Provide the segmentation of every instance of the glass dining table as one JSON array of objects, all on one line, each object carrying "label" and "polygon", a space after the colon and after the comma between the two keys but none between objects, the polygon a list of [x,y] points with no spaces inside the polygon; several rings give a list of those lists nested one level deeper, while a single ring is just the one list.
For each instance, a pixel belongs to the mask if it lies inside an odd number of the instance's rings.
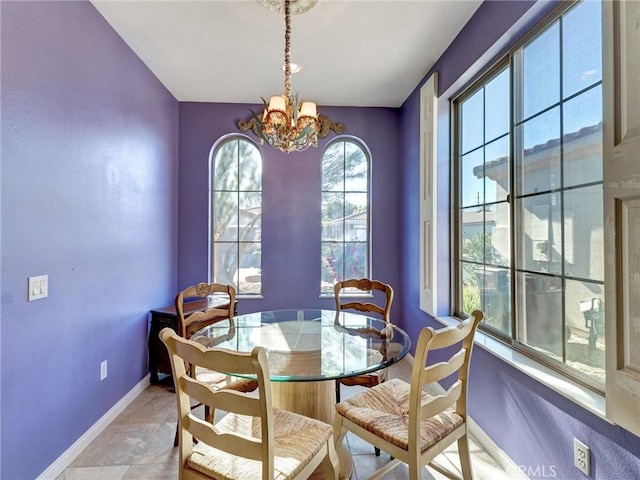
[{"label": "glass dining table", "polygon": [[[401,360],[409,351],[411,343],[407,334],[401,329],[380,319],[361,314],[341,311],[316,309],[291,309],[258,312],[235,316],[208,326],[194,333],[190,339],[208,348],[216,347],[248,352],[257,346],[264,347],[267,353],[274,406],[327,422],[332,423],[335,410],[335,380],[367,373],[386,368]],[[351,470],[350,459],[341,459],[342,478],[349,478]],[[235,372],[222,372],[231,375]]]}]

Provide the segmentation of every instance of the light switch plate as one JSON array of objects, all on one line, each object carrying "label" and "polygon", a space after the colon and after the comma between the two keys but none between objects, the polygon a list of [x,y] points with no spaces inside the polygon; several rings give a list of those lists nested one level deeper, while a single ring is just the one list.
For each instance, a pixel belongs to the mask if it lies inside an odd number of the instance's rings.
[{"label": "light switch plate", "polygon": [[32,301],[48,297],[48,275],[40,275],[42,276],[29,277],[28,282],[28,301]]}]

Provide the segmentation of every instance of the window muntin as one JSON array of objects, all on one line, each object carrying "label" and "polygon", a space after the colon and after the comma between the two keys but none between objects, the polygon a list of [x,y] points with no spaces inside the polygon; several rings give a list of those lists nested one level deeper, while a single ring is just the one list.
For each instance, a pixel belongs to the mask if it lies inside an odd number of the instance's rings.
[{"label": "window muntin", "polygon": [[369,209],[370,201],[370,157],[363,145],[353,139],[337,138],[324,149],[322,160],[322,184],[321,203],[322,215],[321,260],[321,295],[333,295],[333,284],[343,279],[369,277],[370,267],[369,255],[370,219]]},{"label": "window muntin", "polygon": [[234,285],[238,295],[258,295],[262,294],[261,281],[261,219],[262,197],[262,157],[255,144],[243,136],[232,136],[225,139],[214,149],[212,161],[211,226],[211,277],[213,282]]},{"label": "window muntin", "polygon": [[[484,329],[593,388],[604,390],[604,265],[603,248],[601,7],[599,2],[583,2],[563,12],[535,37],[512,51],[508,58],[456,100],[457,216],[455,236],[458,240],[456,294],[457,310],[467,314],[477,307],[485,311]],[[510,111],[514,118],[503,133],[498,119],[510,118]],[[511,99],[505,102],[500,93]]]}]

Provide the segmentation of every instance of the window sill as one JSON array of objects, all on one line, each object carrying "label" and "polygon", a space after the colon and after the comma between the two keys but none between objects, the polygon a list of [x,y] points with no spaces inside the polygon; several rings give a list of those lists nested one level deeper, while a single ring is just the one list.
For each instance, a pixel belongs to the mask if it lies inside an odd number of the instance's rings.
[{"label": "window sill", "polygon": [[[595,415],[608,422],[605,413],[605,396],[598,393],[566,377],[560,375],[553,370],[518,352],[487,334],[479,330],[475,334],[475,345],[495,356],[501,360],[541,383]],[[459,320],[452,317],[437,317],[436,320],[447,326],[459,324]]]}]

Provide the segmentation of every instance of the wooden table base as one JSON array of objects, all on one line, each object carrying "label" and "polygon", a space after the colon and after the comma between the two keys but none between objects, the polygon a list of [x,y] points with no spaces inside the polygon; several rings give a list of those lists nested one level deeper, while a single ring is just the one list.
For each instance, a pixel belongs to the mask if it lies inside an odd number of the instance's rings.
[{"label": "wooden table base", "polygon": [[[271,382],[273,399],[273,406],[319,420],[329,424],[333,424],[335,409],[335,380],[313,382]],[[349,479],[352,473],[353,464],[351,455],[347,448],[336,448],[340,462],[340,479]],[[311,478],[317,480],[325,478],[324,472],[316,470]]]}]

